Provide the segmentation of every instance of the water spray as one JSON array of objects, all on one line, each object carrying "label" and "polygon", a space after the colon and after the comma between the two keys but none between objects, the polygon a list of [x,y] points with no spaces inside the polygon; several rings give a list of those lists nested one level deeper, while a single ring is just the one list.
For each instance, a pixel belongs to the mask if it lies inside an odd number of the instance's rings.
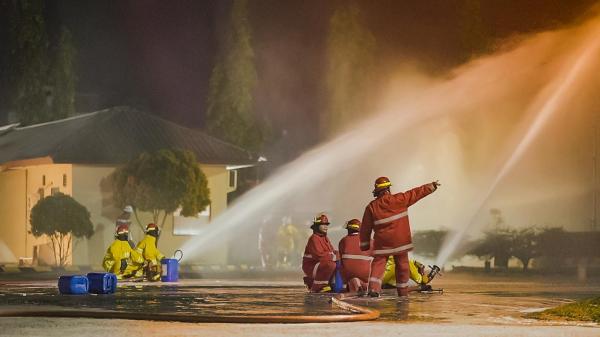
[{"label": "water spray", "polygon": [[[457,248],[468,229],[472,227],[476,217],[480,212],[498,185],[513,168],[522,157],[548,121],[557,111],[567,97],[579,76],[583,73],[586,67],[596,54],[600,44],[600,38],[598,38],[598,26],[592,33],[585,41],[584,45],[577,55],[573,64],[569,64],[562,75],[557,78],[546,87],[542,91],[543,96],[539,96],[537,100],[533,103],[532,108],[535,113],[535,117],[523,136],[518,142],[510,156],[505,160],[497,174],[488,187],[480,196],[477,206],[469,216],[465,218],[466,225],[458,231],[449,236],[442,246],[435,264],[443,265]],[[542,104],[538,108],[537,104]]]}]

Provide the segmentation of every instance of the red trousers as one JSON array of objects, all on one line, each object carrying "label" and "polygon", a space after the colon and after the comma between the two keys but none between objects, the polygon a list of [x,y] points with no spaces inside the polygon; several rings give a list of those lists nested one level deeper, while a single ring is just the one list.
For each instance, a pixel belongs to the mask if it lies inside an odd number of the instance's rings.
[{"label": "red trousers", "polygon": [[305,259],[302,267],[305,274],[304,282],[310,290],[312,292],[317,292],[321,291],[323,287],[327,286],[336,268],[336,262],[332,261],[309,262]]},{"label": "red trousers", "polygon": [[[408,296],[409,289],[408,286],[410,272],[409,269],[409,265],[408,252],[403,252],[393,256],[395,263],[395,272],[398,296]],[[382,281],[388,256],[375,256],[372,265],[372,273],[369,282],[369,290],[376,292],[381,292]]]}]

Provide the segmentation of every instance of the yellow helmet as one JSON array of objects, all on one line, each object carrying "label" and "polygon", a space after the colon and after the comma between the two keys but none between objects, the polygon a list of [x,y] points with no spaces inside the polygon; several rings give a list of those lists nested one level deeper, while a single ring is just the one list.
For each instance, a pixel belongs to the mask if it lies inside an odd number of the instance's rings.
[{"label": "yellow helmet", "polygon": [[347,221],[345,225],[346,230],[347,229],[350,229],[358,231],[360,229],[361,223],[358,219],[352,219],[348,221]]}]

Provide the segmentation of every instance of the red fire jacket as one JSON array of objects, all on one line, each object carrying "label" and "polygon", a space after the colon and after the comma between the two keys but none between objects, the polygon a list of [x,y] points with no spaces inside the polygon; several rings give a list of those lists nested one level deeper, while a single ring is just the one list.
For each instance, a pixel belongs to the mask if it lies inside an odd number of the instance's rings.
[{"label": "red fire jacket", "polygon": [[339,253],[341,256],[341,261],[342,265],[341,272],[344,282],[346,282],[352,278],[356,277],[367,284],[371,269],[371,264],[373,257],[371,256],[372,250],[362,251],[359,246],[360,241],[358,233],[354,233],[346,236],[339,241]]},{"label": "red fire jacket", "polygon": [[362,224],[360,228],[360,245],[361,249],[368,249],[371,237],[371,232],[374,231],[374,240],[373,255],[380,255],[385,256],[394,255],[413,249],[411,233],[407,209],[422,198],[433,192],[436,188],[433,184],[429,183],[402,193],[392,194],[384,194],[369,203],[366,208],[363,217]]},{"label": "red fire jacket", "polygon": [[330,272],[325,272],[335,270],[335,262],[338,258],[337,254],[327,236],[324,235],[312,234],[307,243],[304,253],[302,265],[302,268],[306,276],[311,280],[321,281],[328,280],[330,276]]}]

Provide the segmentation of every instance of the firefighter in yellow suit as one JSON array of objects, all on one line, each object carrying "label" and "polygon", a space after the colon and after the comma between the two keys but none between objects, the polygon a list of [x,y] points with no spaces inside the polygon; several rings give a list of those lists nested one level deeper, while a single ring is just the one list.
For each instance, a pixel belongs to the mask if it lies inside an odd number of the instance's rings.
[{"label": "firefighter in yellow suit", "polygon": [[146,226],[146,236],[137,244],[136,250],[142,255],[145,262],[145,270],[147,279],[151,281],[159,281],[161,274],[161,261],[165,256],[157,249],[157,239],[159,235],[159,230],[156,224],[151,223]]},{"label": "firefighter in yellow suit", "polygon": [[[428,276],[425,272],[425,266],[421,263],[413,259],[409,259],[409,263],[410,279],[415,282],[419,286],[413,287],[409,287],[410,291],[422,290],[426,289],[426,285],[431,281]],[[384,275],[382,282],[383,285],[395,288],[396,287],[395,268],[394,260],[392,258],[388,258]]]},{"label": "firefighter in yellow suit", "polygon": [[116,239],[108,248],[103,259],[103,267],[108,272],[114,273],[117,277],[119,279],[134,277],[141,277],[143,272],[142,268],[144,263],[143,255],[131,247],[128,241],[129,230],[127,225],[119,225],[117,228]]}]

